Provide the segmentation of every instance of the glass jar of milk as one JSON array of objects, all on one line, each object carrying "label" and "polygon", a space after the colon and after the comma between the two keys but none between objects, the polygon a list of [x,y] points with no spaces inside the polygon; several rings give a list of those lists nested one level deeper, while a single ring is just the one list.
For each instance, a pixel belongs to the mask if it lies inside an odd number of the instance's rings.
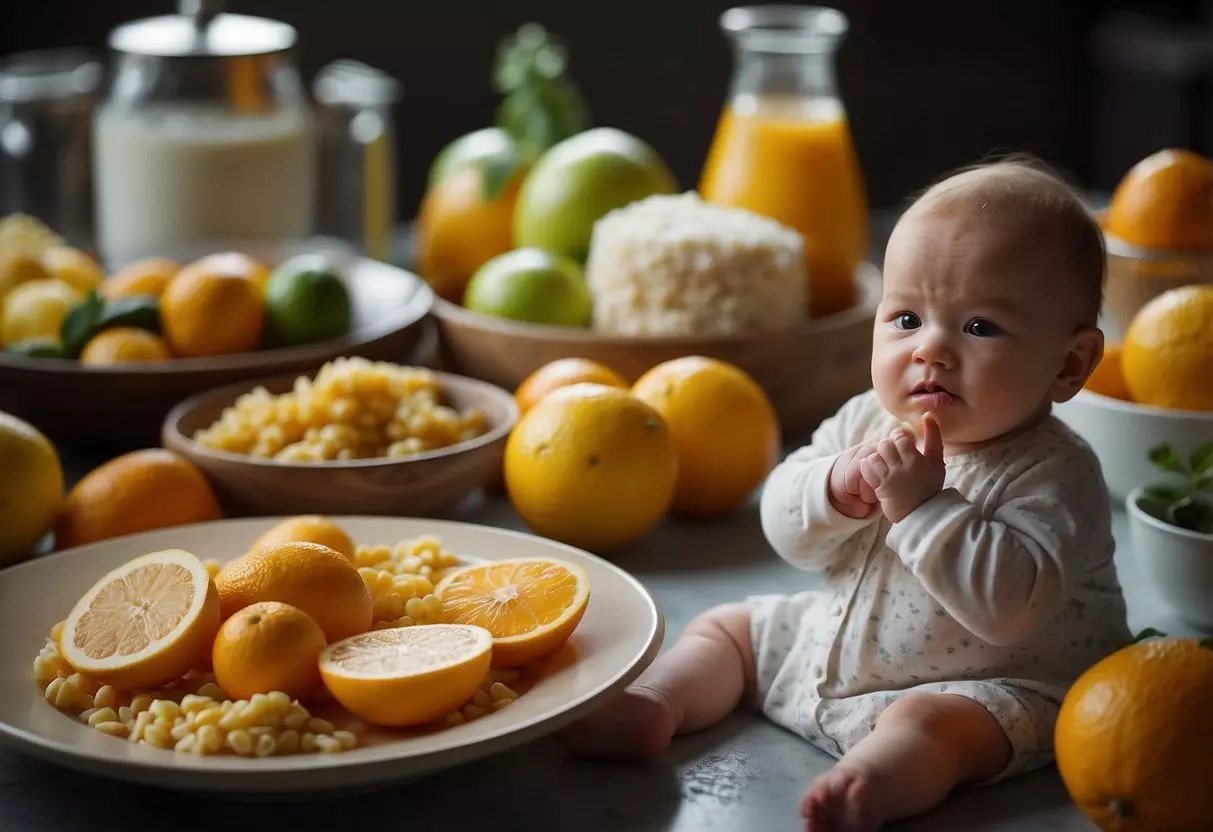
[{"label": "glass jar of milk", "polygon": [[94,116],[93,143],[97,238],[101,256],[112,269],[139,258],[201,251],[209,242],[231,244],[241,241],[287,242],[309,236],[314,224],[316,179],[312,113],[295,59],[296,31],[283,22],[232,14],[208,16],[177,14],[136,21],[114,29],[109,40],[113,58],[107,93]]}]

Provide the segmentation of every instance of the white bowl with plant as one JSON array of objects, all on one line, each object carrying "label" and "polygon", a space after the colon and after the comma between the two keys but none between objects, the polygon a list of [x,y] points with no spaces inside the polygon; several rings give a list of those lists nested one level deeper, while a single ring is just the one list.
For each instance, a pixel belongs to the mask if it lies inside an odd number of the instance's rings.
[{"label": "white bowl with plant", "polygon": [[1213,445],[1213,440],[1196,447],[1186,459],[1169,444],[1159,444],[1149,450],[1149,459],[1153,466],[1168,475],[1167,481],[1139,486],[1129,493],[1126,500],[1132,549],[1163,598],[1181,617],[1202,628],[1213,629]]}]

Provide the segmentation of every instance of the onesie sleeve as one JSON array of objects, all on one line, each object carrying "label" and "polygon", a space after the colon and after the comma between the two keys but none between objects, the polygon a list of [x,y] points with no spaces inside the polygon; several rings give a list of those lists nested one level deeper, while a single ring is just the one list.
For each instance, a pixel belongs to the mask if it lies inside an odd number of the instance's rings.
[{"label": "onesie sleeve", "polygon": [[997,646],[1009,646],[1019,642],[1059,613],[1071,587],[1092,565],[1090,555],[1105,551],[1108,523],[1105,486],[1097,462],[1077,446],[1053,445],[997,488],[998,499],[984,508],[967,501],[957,490],[948,487],[893,526],[887,537],[887,544],[951,616],[985,642]]},{"label": "onesie sleeve", "polygon": [[760,511],[763,531],[768,541],[778,555],[793,565],[808,570],[821,570],[830,566],[839,554],[842,543],[881,516],[878,509],[862,520],[848,517],[834,508],[828,497],[828,479],[833,462],[841,451],[863,440],[878,414],[883,412],[873,392],[869,391],[850,399],[837,413],[823,421],[813,433],[810,444],[794,451],[770,473],[763,490]]}]

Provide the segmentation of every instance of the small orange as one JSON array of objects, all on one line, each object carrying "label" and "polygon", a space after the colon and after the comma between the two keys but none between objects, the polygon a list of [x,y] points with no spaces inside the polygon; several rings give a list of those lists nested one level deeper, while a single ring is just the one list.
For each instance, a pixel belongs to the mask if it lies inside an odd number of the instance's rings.
[{"label": "small orange", "polygon": [[366,583],[350,561],[329,547],[309,542],[287,542],[279,545],[250,552],[226,564],[215,579],[221,601],[221,616],[225,620],[243,608],[259,602],[276,601],[293,605],[311,616],[321,628],[330,643],[371,629],[373,618],[373,600]]},{"label": "small orange", "polygon": [[137,295],[158,298],[162,295],[170,280],[181,268],[179,262],[166,258],[148,258],[132,263],[103,281],[98,288],[99,295],[108,300]]},{"label": "small orange", "polygon": [[164,550],[137,557],[103,575],[77,602],[66,619],[58,641],[65,657],[72,667],[96,681],[126,691],[158,687],[177,680],[190,671],[204,666],[219,625],[219,606],[217,592],[202,561],[184,550]]},{"label": "small orange", "polygon": [[293,699],[304,700],[316,693],[322,686],[318,663],[319,655],[327,645],[324,633],[314,619],[296,607],[280,602],[260,602],[243,608],[226,620],[214,640],[212,651],[212,667],[218,684],[232,699],[249,699],[256,693],[284,692]]},{"label": "small orange", "polygon": [[1133,166],[1122,179],[1113,193],[1103,225],[1107,232],[1129,244],[1150,248],[1174,250],[1213,250],[1213,164],[1199,154],[1183,149],[1165,149],[1146,157]]},{"label": "small orange", "polygon": [[518,387],[515,392],[515,399],[522,416],[544,397],[556,389],[583,382],[596,383],[614,387],[625,388],[629,385],[626,380],[611,368],[587,358],[567,357],[550,362],[531,373]]},{"label": "small orange", "polygon": [[672,501],[678,474],[678,450],[667,424],[654,409],[624,389],[581,382],[552,392],[518,421],[507,440],[504,471],[507,494],[520,517],[535,533],[596,551],[611,550],[639,539],[663,517]]},{"label": "small orange", "polygon": [[160,299],[160,317],[162,330],[174,354],[188,357],[221,355],[255,350],[259,345],[264,323],[264,313],[261,288],[249,278],[235,273],[208,269],[206,262],[200,261],[182,269],[169,282]]},{"label": "small orange", "polygon": [[514,209],[523,176],[518,173],[492,201],[485,201],[481,173],[477,167],[469,167],[440,180],[423,197],[417,216],[418,271],[439,296],[453,303],[461,303],[466,285],[478,268],[491,258],[513,249],[513,221]]},{"label": "small orange", "polygon": [[1055,727],[1056,764],[1066,789],[1081,811],[1106,832],[1196,832],[1213,828],[1213,756],[1208,745],[1213,734],[1213,645],[1190,638],[1157,638],[1130,645],[1096,663],[1077,679],[1063,699]]},{"label": "small orange", "polygon": [[441,621],[446,623],[469,624],[486,628],[493,636],[493,667],[508,668],[529,664],[552,653],[565,643],[581,621],[589,600],[590,588],[588,575],[576,564],[550,558],[519,558],[469,566],[448,573],[435,588],[435,593],[442,601]]},{"label": "small orange", "polygon": [[780,422],[766,393],[747,373],[728,363],[699,356],[689,356],[659,363],[637,381],[631,391],[662,415],[678,445],[679,463],[678,487],[671,508],[688,514],[717,515],[735,510],[764,479],[779,459],[781,436]]},{"label": "small orange", "polygon": [[203,474],[190,462],[168,450],[157,448],[149,448],[124,454],[107,461],[84,476],[70,491],[58,517],[55,529],[55,546],[60,549],[142,531],[218,519],[220,511],[214,492]]},{"label": "small orange", "polygon": [[45,250],[41,255],[41,263],[51,277],[57,278],[78,291],[85,292],[97,288],[104,278],[104,272],[96,260],[81,250],[65,245],[58,245]]},{"label": "small orange", "polygon": [[80,355],[80,364],[96,366],[120,364],[136,362],[151,362],[168,360],[172,357],[165,342],[158,336],[143,329],[132,327],[112,327],[97,334],[86,344]]},{"label": "small orange", "polygon": [[1132,319],[1123,339],[1122,360],[1124,379],[1134,401],[1145,405],[1182,410],[1213,411],[1213,285],[1188,285],[1166,291],[1145,304]]},{"label": "small orange", "polygon": [[259,536],[249,548],[250,552],[289,542],[309,542],[324,545],[338,552],[353,563],[356,547],[354,542],[346,532],[329,518],[317,515],[306,515],[289,518],[280,522]]},{"label": "small orange", "polygon": [[1109,343],[1105,345],[1103,356],[1087,380],[1084,386],[1087,390],[1106,396],[1126,401],[1132,401],[1132,396],[1124,379],[1122,364],[1122,345]]},{"label": "small orange", "polygon": [[203,273],[245,278],[263,291],[268,282],[271,271],[265,263],[245,253],[233,251],[224,251],[205,256],[188,264],[183,267]]}]

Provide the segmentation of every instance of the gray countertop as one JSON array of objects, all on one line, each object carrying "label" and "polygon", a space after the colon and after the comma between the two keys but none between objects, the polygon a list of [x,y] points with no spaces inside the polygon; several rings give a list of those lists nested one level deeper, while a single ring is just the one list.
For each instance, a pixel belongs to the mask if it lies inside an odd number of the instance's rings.
[{"label": "gray countertop", "polygon": [[[711,730],[677,739],[665,758],[643,766],[571,760],[554,741],[547,739],[386,790],[298,802],[229,802],[135,786],[73,772],[0,748],[0,830],[51,832],[98,828],[97,822],[125,832],[284,828],[382,828],[386,823],[401,822],[406,829],[485,829],[598,832],[647,831],[701,832],[798,830],[797,801],[812,777],[833,761],[796,736],[747,712],[740,712]],[[793,569],[770,552],[761,532],[755,503],[719,522],[666,523],[611,560],[640,578],[659,601],[667,618],[667,647],[696,612],[716,603],[795,584],[812,585],[819,577]],[[954,830],[1092,830],[1071,804],[1053,768],[989,787],[959,791],[937,811],[892,828],[938,832]],[[1149,625],[1170,633],[1192,632],[1173,617],[1140,572],[1126,541],[1124,513],[1115,516],[1119,568],[1129,599],[1133,631]],[[524,528],[504,498],[477,496],[451,513],[452,518],[515,529]],[[72,480],[98,461],[64,454]]]}]

